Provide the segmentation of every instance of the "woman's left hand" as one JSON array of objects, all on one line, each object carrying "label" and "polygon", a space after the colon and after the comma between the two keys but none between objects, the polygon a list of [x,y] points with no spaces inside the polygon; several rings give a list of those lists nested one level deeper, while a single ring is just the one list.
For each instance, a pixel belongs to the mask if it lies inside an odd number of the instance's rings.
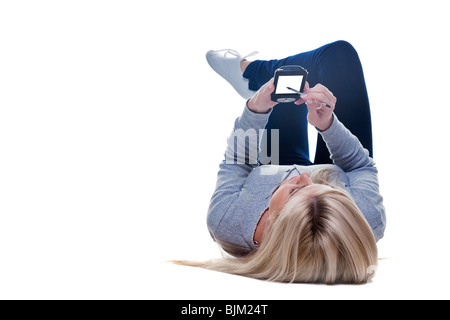
[{"label": "woman's left hand", "polygon": [[[295,104],[299,105],[305,102],[308,108],[308,114],[307,119],[309,123],[317,128],[322,131],[327,130],[331,125],[333,121],[333,113],[337,100],[333,93],[324,86],[320,84],[318,84],[312,88],[309,88],[309,86],[305,86],[304,95],[302,95],[302,99],[297,100]],[[329,108],[321,103],[325,103],[332,108]]]}]

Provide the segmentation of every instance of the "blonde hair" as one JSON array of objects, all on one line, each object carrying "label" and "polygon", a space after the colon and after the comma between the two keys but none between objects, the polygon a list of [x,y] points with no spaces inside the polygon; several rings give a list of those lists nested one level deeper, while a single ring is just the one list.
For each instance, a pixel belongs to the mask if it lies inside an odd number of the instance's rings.
[{"label": "blonde hair", "polygon": [[260,247],[245,257],[225,257],[221,259],[202,262],[173,261],[178,264],[197,267],[264,280],[283,282],[318,283],[334,284],[341,283],[363,284],[373,277],[378,263],[378,253],[376,243],[370,227],[356,204],[347,192],[335,184],[335,170],[323,169],[315,172],[312,177],[313,182],[329,185],[333,188],[325,188],[313,196],[306,197],[300,193],[290,199],[279,213],[272,216],[271,226],[266,232]]}]

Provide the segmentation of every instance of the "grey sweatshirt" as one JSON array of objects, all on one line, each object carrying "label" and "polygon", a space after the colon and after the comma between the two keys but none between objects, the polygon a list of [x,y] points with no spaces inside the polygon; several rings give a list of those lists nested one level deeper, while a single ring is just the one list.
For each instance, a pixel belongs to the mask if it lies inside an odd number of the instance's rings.
[{"label": "grey sweatshirt", "polygon": [[[246,152],[235,152],[235,143],[242,144],[237,146],[238,150],[253,148],[242,139],[235,139],[236,130],[246,131],[250,129],[260,130],[265,128],[270,112],[266,114],[254,113],[246,107],[241,116],[236,119],[233,131],[229,138],[224,161],[220,164],[216,186],[208,210],[207,223],[209,231],[213,239],[227,252],[236,256],[248,254],[256,247],[253,238],[258,222],[269,204],[271,196],[276,187],[287,178],[307,172],[311,174],[317,169],[330,168],[342,173],[338,175],[339,181],[354,200],[369,224],[377,241],[383,237],[386,221],[383,199],[379,192],[378,172],[374,162],[357,138],[341,123],[335,115],[331,127],[324,132],[320,132],[330,152],[334,165],[318,165],[304,166],[298,165],[286,166],[247,164],[249,159],[243,159],[241,155],[254,154],[255,149]],[[234,159],[237,163],[230,163],[229,159]]]}]

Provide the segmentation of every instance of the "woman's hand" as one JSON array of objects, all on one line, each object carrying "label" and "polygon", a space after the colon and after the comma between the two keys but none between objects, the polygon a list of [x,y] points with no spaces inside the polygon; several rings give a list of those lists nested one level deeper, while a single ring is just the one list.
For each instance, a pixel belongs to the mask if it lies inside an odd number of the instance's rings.
[{"label": "woman's hand", "polygon": [[[305,94],[300,97],[302,98],[298,100],[294,103],[298,105],[306,102],[308,109],[308,114],[307,119],[310,124],[314,126],[319,130],[324,131],[328,129],[331,125],[333,121],[333,113],[337,100],[332,93],[324,85],[318,84],[312,88],[310,88],[307,82],[304,92]],[[325,103],[330,106],[331,108],[324,106],[321,102]]]},{"label": "woman's hand", "polygon": [[274,90],[274,86],[273,82],[274,80],[273,78],[270,80],[257,91],[255,95],[248,101],[248,108],[252,111],[258,113],[266,113],[276,105],[279,103],[271,101],[271,95]]}]

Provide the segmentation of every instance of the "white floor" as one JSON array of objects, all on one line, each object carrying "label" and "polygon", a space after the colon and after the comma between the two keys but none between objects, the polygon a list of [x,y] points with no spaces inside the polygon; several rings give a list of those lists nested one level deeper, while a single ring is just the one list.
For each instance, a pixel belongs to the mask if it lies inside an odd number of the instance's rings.
[{"label": "white floor", "polygon": [[[447,156],[449,107],[448,95],[449,47],[444,41],[449,25],[443,1],[428,1],[426,7],[415,1],[381,1],[371,4],[359,1],[279,1],[275,3],[263,1],[229,1],[219,9],[210,1],[193,0],[169,2],[79,1],[69,4],[57,1],[35,1],[0,4],[0,249],[0,299],[270,299],[448,299],[450,282],[448,278],[450,233]],[[330,286],[277,284],[173,265],[163,262],[172,259],[207,259],[220,256],[206,229],[206,212],[227,137],[245,102],[208,67],[204,55],[208,49],[234,48],[244,54],[259,49],[259,59],[278,58],[308,50],[339,39],[350,41],[357,49],[363,64],[372,108],[375,152],[388,219],[386,234],[379,244],[381,260],[378,273],[371,284],[360,286]]]}]

